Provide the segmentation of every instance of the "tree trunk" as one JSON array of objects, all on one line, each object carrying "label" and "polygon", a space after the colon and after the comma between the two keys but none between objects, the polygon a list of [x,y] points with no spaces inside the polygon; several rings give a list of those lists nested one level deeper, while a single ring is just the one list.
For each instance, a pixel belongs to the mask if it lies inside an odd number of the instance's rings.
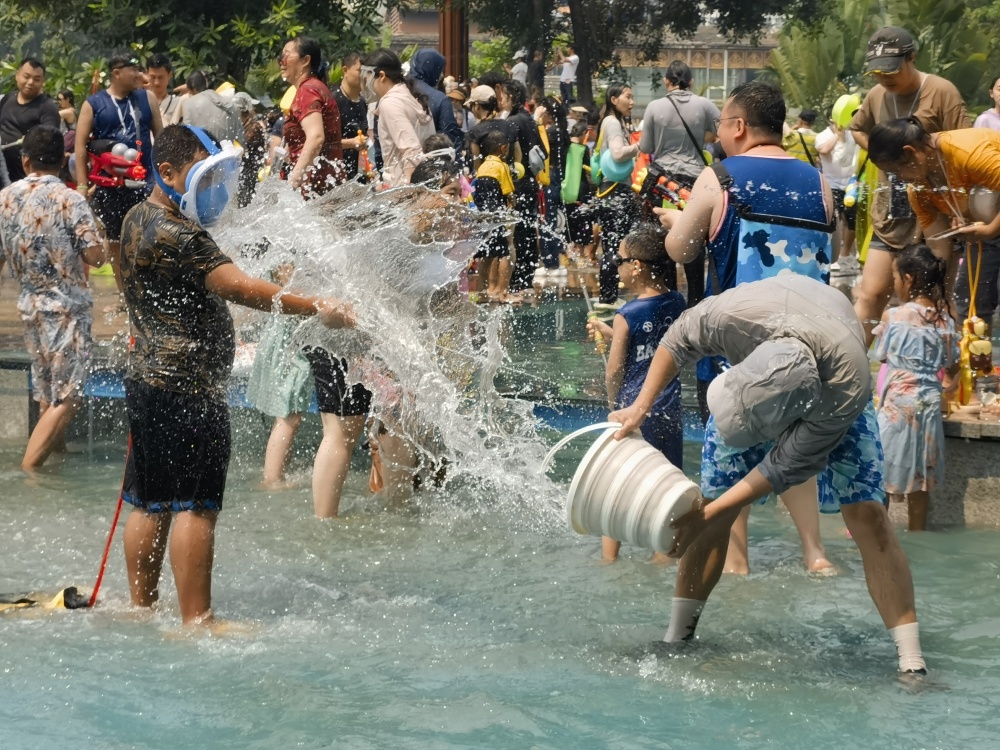
[{"label": "tree trunk", "polygon": [[574,50],[579,58],[577,70],[576,99],[583,104],[593,106],[592,71],[592,64],[584,14],[583,0],[568,0],[568,4],[574,41]]}]

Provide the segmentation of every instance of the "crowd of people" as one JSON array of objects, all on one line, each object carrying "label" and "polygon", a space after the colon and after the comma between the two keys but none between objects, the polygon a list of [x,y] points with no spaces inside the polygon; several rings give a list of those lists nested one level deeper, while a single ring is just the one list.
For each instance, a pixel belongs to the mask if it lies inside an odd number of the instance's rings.
[{"label": "crowd of people", "polygon": [[[435,195],[433,206],[465,203],[500,217],[473,260],[482,300],[513,303],[545,284],[563,284],[569,263],[597,262],[600,294],[588,331],[610,345],[606,381],[611,420],[622,423],[619,438],[636,428],[676,466],[682,466],[679,367],[694,364],[705,435],[701,472],[702,502],[680,520],[673,556],[681,559],[667,642],[690,639],[709,595],[723,572],[748,573],[747,519],[751,505],[775,492],[787,506],[802,538],[805,565],[811,573],[832,571],[819,531],[819,512],[840,512],[863,557],[870,593],[898,648],[900,671],[923,672],[910,569],[885,510],[887,494],[908,500],[911,530],[925,528],[931,491],[941,483],[943,464],[942,399],[961,382],[958,321],[995,312],[1000,209],[972,194],[1000,190],[1000,79],[991,88],[997,104],[970,129],[965,104],[951,82],[915,69],[916,41],[903,29],[888,26],[871,37],[865,57],[872,89],[817,134],[818,111],[802,110],[791,125],[780,89],[759,80],[740,84],[719,107],[691,91],[692,71],[674,60],[664,74],[665,94],[647,106],[641,125],[633,121],[634,94],[627,84],[608,85],[600,112],[574,101],[577,59],[572,46],[559,50],[560,92],[544,93],[545,59],[518,51],[510,68],[463,83],[444,76],[445,58],[434,49],[418,50],[406,64],[389,48],[343,56],[339,84],[331,84],[319,44],[305,35],[287,41],[278,64],[290,91],[279,109],[259,116],[257,99],[226,84],[212,90],[201,72],[174,89],[169,59],[110,58],[107,87],[87,98],[76,113],[71,92],[60,92],[58,104],[44,94],[45,67],[29,58],[17,69],[17,89],[0,100],[0,141],[8,186],[0,194],[0,256],[22,284],[19,302],[41,415],[21,465],[33,471],[57,445],[81,402],[90,346],[91,298],[84,267],[110,261],[129,316],[133,343],[125,384],[130,437],[123,497],[131,506],[124,543],[133,603],[152,606],[168,541],[184,623],[209,621],[214,525],[222,504],[230,446],[224,391],[233,360],[234,334],[227,302],[292,316],[316,315],[328,327],[351,327],[357,322],[349,302],[291,294],[288,263],[269,269],[269,279],[249,278],[208,233],[229,198],[248,206],[261,179],[281,179],[310,202],[353,180],[380,190],[418,184]],[[314,392],[324,430],[311,475],[316,516],[337,517],[351,454],[365,427],[373,392],[344,356],[315,346],[289,353],[291,326],[277,314],[267,323],[250,376],[249,400],[275,420],[265,456],[264,484],[280,488],[292,443]],[[863,247],[846,194],[869,163],[880,170],[867,204],[873,236]],[[855,303],[829,285],[831,270],[860,264],[865,257]],[[100,175],[93,168],[101,142],[110,142],[136,170]],[[414,476],[413,451],[375,429],[372,443]],[[873,400],[870,356],[886,365],[887,373]],[[615,560],[621,541],[607,538],[603,555]],[[686,277],[686,297],[678,293],[678,265]],[[217,186],[232,187],[219,205]],[[955,240],[969,241],[964,259]]]}]

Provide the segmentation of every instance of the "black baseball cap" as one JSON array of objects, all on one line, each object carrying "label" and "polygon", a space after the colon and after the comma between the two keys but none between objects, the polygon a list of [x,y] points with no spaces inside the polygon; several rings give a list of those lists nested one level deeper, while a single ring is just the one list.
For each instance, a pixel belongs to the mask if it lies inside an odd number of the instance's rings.
[{"label": "black baseball cap", "polygon": [[892,74],[897,72],[907,55],[916,50],[916,44],[912,35],[907,31],[899,27],[889,26],[880,29],[872,35],[868,43],[865,58],[866,65],[865,74],[875,73]]}]

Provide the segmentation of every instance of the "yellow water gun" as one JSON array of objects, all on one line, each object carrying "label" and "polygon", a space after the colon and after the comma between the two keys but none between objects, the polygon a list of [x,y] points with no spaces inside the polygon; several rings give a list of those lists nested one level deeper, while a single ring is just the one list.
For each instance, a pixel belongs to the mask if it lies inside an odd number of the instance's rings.
[{"label": "yellow water gun", "polygon": [[969,404],[974,388],[976,378],[991,374],[993,370],[992,357],[992,344],[987,335],[987,326],[985,321],[974,314],[963,322],[963,335],[959,344],[960,355],[959,386],[957,397],[959,404],[964,405]]}]

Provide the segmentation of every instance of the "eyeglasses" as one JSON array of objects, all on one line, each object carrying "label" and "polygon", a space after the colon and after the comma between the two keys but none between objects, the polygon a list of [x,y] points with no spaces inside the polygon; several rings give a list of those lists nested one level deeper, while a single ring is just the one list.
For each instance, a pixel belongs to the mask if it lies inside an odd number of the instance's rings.
[{"label": "eyeglasses", "polygon": [[739,119],[743,119],[738,116],[731,116],[733,117],[717,118],[714,121],[715,130],[717,131],[722,121],[728,120]]},{"label": "eyeglasses", "polygon": [[284,63],[289,59],[293,57],[299,57],[300,55],[296,52],[288,52],[284,50],[279,54],[278,60],[279,64]]},{"label": "eyeglasses", "polygon": [[613,267],[617,268],[624,264],[629,262],[639,260],[634,258],[623,258],[618,251],[611,255],[610,263]]}]

